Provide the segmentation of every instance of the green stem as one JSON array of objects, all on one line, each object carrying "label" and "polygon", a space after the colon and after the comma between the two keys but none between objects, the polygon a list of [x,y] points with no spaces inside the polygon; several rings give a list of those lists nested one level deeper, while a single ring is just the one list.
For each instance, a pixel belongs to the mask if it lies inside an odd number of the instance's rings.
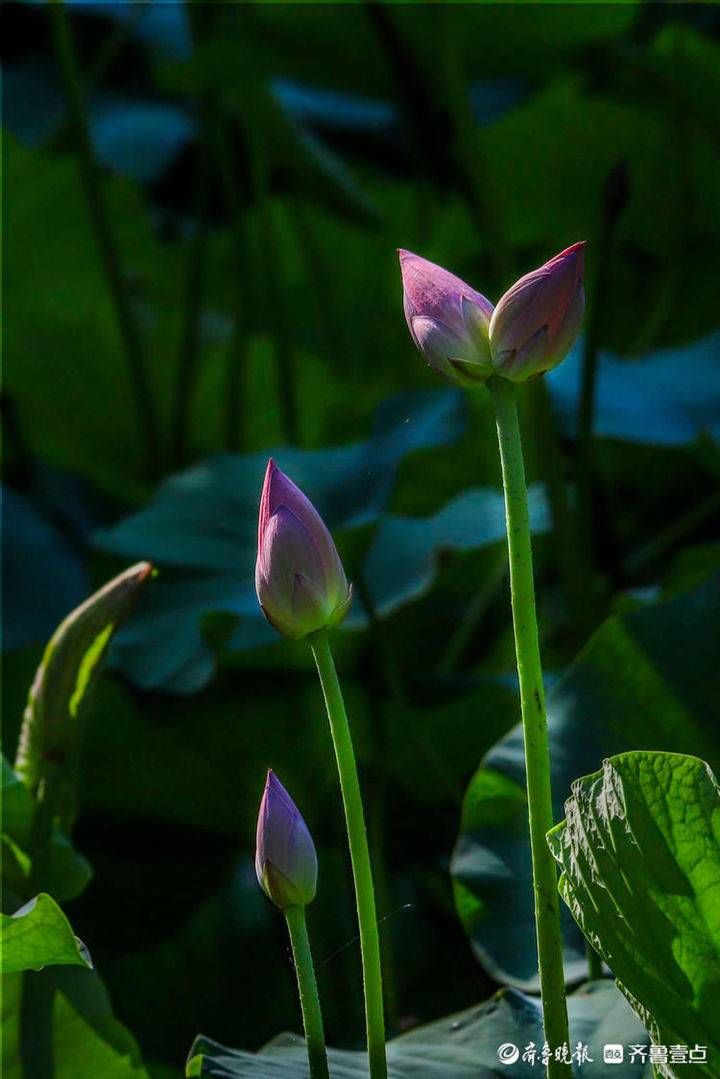
[{"label": "green stem", "polygon": [[244,209],[237,182],[227,118],[220,109],[212,129],[215,167],[219,177],[229,218],[235,271],[233,286],[233,333],[227,356],[222,403],[225,415],[225,449],[237,453],[244,447],[243,418],[243,391],[248,358],[250,328],[247,313],[253,307],[253,298],[250,293],[252,275],[245,275],[250,260]]},{"label": "green stem", "polygon": [[324,696],[336,757],[345,812],[350,852],[356,895],[363,974],[368,1054],[371,1079],[387,1079],[382,985],[379,940],[370,857],[357,769],[350,731],[342,695],[328,639],[325,633],[320,633],[310,640]]},{"label": "green stem", "polygon": [[196,388],[198,362],[200,349],[202,305],[207,243],[207,197],[209,181],[208,167],[207,127],[211,106],[209,98],[204,94],[199,103],[200,128],[204,135],[199,146],[195,175],[193,234],[188,243],[184,310],[185,316],[182,325],[173,414],[172,456],[174,465],[180,469],[186,464],[190,437],[193,396]]},{"label": "green stem", "polygon": [[[504,487],[509,556],[512,607],[523,726],[539,970],[546,1042],[554,1049],[569,1043],[568,1025],[565,995],[562,942],[556,869],[545,838],[553,823],[549,746],[535,602],[527,494],[519,424],[513,383],[495,376],[487,382],[495,412]],[[549,1077],[571,1076],[571,1065],[550,1061],[547,1073]]]},{"label": "green stem", "polygon": [[160,447],[157,420],[145,369],[143,348],[125,287],[120,261],[103,195],[100,177],[89,134],[87,115],[76,52],[63,0],[52,0],[50,7],[51,28],[54,50],[62,81],[70,120],[74,134],[80,171],[91,220],[112,300],[125,353],[130,381],[133,389],[141,434],[144,439],[149,470],[154,476],[160,472]]},{"label": "green stem", "polygon": [[588,976],[589,980],[596,980],[604,977],[602,958],[589,942],[586,941],[586,950],[588,966]]},{"label": "green stem", "polygon": [[498,547],[499,555],[492,554],[492,562],[483,578],[479,588],[471,599],[451,636],[437,665],[437,673],[445,675],[452,673],[458,666],[467,648],[472,637],[487,611],[493,599],[503,582],[507,569],[507,560],[505,552]]},{"label": "green stem", "polygon": [[322,1017],[313,962],[307,930],[305,908],[301,906],[293,906],[284,911],[289,931],[298,985],[308,1056],[310,1079],[328,1079],[329,1076]]}]

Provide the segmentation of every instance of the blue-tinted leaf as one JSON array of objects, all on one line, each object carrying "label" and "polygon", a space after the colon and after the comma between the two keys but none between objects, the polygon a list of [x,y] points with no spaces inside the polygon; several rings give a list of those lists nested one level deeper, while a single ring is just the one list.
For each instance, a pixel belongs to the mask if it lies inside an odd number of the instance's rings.
[{"label": "blue-tinted leaf", "polygon": [[[258,500],[269,453],[242,456],[223,455],[211,458],[164,482],[149,507],[96,536],[99,545],[124,557],[141,550],[160,565],[193,571],[162,578],[136,618],[131,620],[118,637],[116,655],[123,669],[140,685],[191,693],[210,677],[215,662],[200,632],[204,616],[219,612],[235,616],[239,623],[228,647],[235,649],[254,647],[277,639],[259,611],[254,590]],[[461,395],[454,389],[395,397],[379,408],[369,440],[326,450],[273,449],[272,456],[312,500],[332,530],[351,529],[374,522],[392,493],[397,465],[406,454],[420,448],[453,443],[464,429],[464,407]]]},{"label": "blue-tinted leaf", "polygon": [[[715,334],[697,342],[680,348],[667,349],[652,353],[640,359],[621,359],[609,353],[601,354],[597,372],[595,432],[598,436],[654,445],[682,445],[693,442],[704,434],[720,440],[720,334]],[[569,433],[574,433],[577,416],[582,362],[582,343],[579,343],[565,361],[547,376],[562,426]]]},{"label": "blue-tinted leaf", "polygon": [[2,575],[3,579],[3,647],[9,649],[44,643],[60,620],[88,594],[88,579],[83,560],[65,536],[42,516],[29,499],[8,487],[2,489],[3,515]]},{"label": "blue-tinted leaf", "polygon": [[[505,511],[502,491],[492,488],[465,490],[434,515],[423,519],[387,515],[382,517],[365,562],[364,576],[376,613],[384,617],[424,593],[432,583],[437,555],[444,550],[472,551],[505,539]],[[534,488],[529,492],[531,525],[535,532],[546,532],[550,526],[548,511],[541,488]]]},{"label": "blue-tinted leaf", "polygon": [[133,0],[113,0],[112,4],[101,0],[68,0],[81,13],[112,18],[127,25],[132,35],[144,43],[153,46],[174,59],[183,60],[191,56],[192,42],[186,9],[183,2],[167,2],[163,0],[145,0],[140,6]]},{"label": "blue-tinted leaf", "polygon": [[183,108],[169,103],[107,97],[93,104],[90,113],[90,128],[93,144],[98,161],[109,169],[143,183],[151,182],[157,179],[170,167],[177,156],[197,135],[196,123]]}]

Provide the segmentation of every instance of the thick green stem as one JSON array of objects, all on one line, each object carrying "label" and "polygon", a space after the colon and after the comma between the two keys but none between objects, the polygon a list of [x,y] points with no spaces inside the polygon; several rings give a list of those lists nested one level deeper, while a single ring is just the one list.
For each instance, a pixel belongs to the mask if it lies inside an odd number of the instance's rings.
[{"label": "thick green stem", "polygon": [[149,470],[155,476],[160,470],[160,445],[157,418],[145,368],[145,358],[141,339],[127,293],[109,214],[104,199],[99,172],[90,138],[87,113],[74,43],[63,0],[55,0],[49,5],[53,44],[75,140],[81,177],[92,224],[115,311],[138,415],[141,436],[144,440]]},{"label": "thick green stem", "polygon": [[[495,411],[505,496],[512,607],[524,737],[536,928],[545,1038],[552,1050],[569,1043],[568,1024],[565,996],[562,942],[556,869],[545,838],[553,823],[549,747],[536,613],[526,483],[514,386],[508,380],[494,377],[488,383]],[[547,1073],[549,1077],[571,1076],[571,1065],[550,1061]]]},{"label": "thick green stem", "polygon": [[310,1075],[311,1079],[328,1079],[329,1075],[321,1011],[313,962],[308,934],[304,906],[289,907],[284,911],[286,918],[290,937],[297,979],[307,1047]]},{"label": "thick green stem", "polygon": [[323,691],[336,757],[345,812],[350,852],[356,895],[363,974],[368,1053],[371,1079],[387,1079],[382,984],[379,940],[370,857],[356,762],[344,702],[327,636],[323,632],[310,640]]}]

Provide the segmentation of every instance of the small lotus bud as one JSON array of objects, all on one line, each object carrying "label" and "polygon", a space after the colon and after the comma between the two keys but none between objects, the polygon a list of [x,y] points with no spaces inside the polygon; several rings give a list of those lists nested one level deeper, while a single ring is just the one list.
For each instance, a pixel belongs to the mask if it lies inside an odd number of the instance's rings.
[{"label": "small lotus bud", "polygon": [[300,489],[270,460],[267,467],[260,503],[255,581],[258,600],[268,621],[285,636],[296,639],[340,623],[349,610],[352,594],[332,537],[317,511]]},{"label": "small lotus bud", "polygon": [[501,297],[492,315],[489,332],[493,366],[498,374],[512,381],[525,381],[555,367],[564,358],[574,342],[581,326],[584,310],[583,272],[584,268],[584,242],[579,242],[564,250],[539,268],[522,277]]},{"label": "small lotus bud", "polygon": [[316,892],[318,864],[314,843],[302,816],[288,793],[273,772],[269,769],[259,811],[257,825],[255,867],[259,883],[270,899],[281,909],[296,906],[305,906],[313,900]]},{"label": "small lotus bud", "polygon": [[461,385],[475,385],[486,380],[493,372],[488,337],[493,306],[486,298],[450,272],[408,251],[400,250],[399,254],[404,294],[404,311],[412,339],[430,366],[445,377]]}]

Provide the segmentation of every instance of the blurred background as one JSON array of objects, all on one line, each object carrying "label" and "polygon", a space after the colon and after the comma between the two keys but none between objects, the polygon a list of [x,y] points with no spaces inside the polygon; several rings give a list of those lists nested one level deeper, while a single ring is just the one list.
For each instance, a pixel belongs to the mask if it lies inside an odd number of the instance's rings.
[{"label": "blurred background", "polygon": [[[526,910],[470,865],[462,838],[449,874],[466,789],[482,757],[518,720],[495,431],[486,397],[441,385],[414,350],[404,321],[396,249],[404,246],[450,268],[494,301],[519,276],[578,239],[588,240],[586,333],[561,368],[522,391],[522,417],[532,492],[545,666],[582,738],[585,710],[625,668],[607,626],[636,627],[647,669],[640,698],[623,697],[629,715],[704,688],[718,609],[705,583],[720,566],[720,302],[720,48],[713,5],[299,5],[146,3],[4,4],[4,334],[4,748],[12,760],[25,696],[44,644],[62,617],[113,573],[143,557],[160,569],[120,633],[89,709],[74,843],[94,867],[91,885],[66,908],[107,986],[115,1013],[138,1040],[151,1074],[177,1075],[196,1032],[251,1050],[300,1022],[283,920],[258,889],[252,864],[255,817],[267,767],[272,765],[303,811],[320,851],[320,890],[309,916],[330,1043],[359,1046],[363,1027],[352,893],[331,744],[307,647],[278,640],[259,615],[252,587],[257,501],[268,452],[308,491],[334,530],[356,593],[353,614],[334,640],[360,758],[378,886],[391,1033],[486,999],[501,980],[532,987],[532,925]],[[609,723],[585,772],[626,743]],[[600,626],[578,675],[562,674]],[[653,696],[670,649],[667,693]],[[498,794],[486,818],[506,821]]]}]

